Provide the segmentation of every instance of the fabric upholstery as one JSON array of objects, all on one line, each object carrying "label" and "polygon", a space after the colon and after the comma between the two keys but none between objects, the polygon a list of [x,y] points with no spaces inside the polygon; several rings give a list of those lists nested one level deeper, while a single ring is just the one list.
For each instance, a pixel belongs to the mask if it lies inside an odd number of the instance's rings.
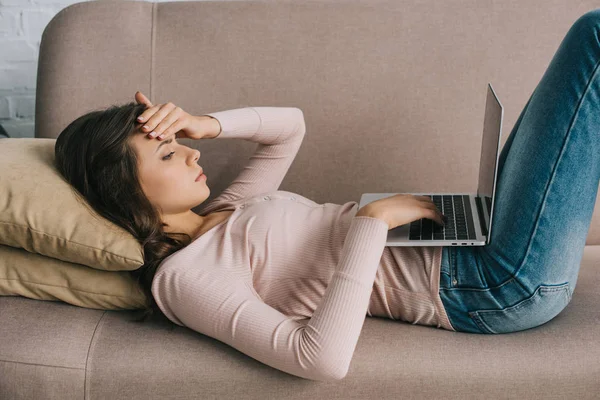
[{"label": "fabric upholstery", "polygon": [[525,331],[499,335],[482,335],[449,331],[380,318],[366,318],[347,377],[339,382],[321,383],[305,380],[271,368],[216,340],[184,327],[166,325],[158,321],[141,324],[130,321],[136,316],[134,311],[104,311],[81,308],[60,302],[39,301],[21,297],[0,297],[0,399],[171,399],[304,399],[308,396],[323,399],[598,399],[600,373],[599,284],[600,246],[587,246],[582,262],[579,282],[572,301],[562,313],[544,325]]}]

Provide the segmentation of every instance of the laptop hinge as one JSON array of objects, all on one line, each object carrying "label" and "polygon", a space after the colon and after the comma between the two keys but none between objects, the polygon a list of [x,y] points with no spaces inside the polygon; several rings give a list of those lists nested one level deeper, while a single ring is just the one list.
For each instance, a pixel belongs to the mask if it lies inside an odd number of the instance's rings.
[{"label": "laptop hinge", "polygon": [[481,231],[483,235],[487,237],[488,233],[487,228],[487,222],[488,220],[484,211],[483,206],[484,208],[483,203],[480,196],[475,196],[475,201],[479,218]]}]

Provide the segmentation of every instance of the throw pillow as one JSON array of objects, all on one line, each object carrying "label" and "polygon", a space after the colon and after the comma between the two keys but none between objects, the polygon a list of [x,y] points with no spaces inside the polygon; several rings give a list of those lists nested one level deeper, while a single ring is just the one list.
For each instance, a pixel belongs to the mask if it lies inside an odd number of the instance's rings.
[{"label": "throw pillow", "polygon": [[100,270],[112,271],[135,270],[142,266],[144,262],[142,245],[129,232],[102,217],[92,209],[87,202],[60,174],[54,164],[54,150],[56,139],[44,138],[9,138],[0,140],[0,244],[24,249],[30,252],[76,264],[81,264]]},{"label": "throw pillow", "polygon": [[29,252],[20,248],[0,245],[0,296],[21,296],[33,299],[51,301],[61,301],[80,307],[105,310],[128,310],[145,308],[146,297],[140,285],[127,271],[107,271],[91,268],[84,265],[71,263]]}]

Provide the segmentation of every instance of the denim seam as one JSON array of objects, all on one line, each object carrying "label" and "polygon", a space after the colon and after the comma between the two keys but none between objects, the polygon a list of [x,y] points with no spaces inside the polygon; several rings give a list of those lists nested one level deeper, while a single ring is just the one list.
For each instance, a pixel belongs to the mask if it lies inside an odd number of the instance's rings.
[{"label": "denim seam", "polygon": [[[457,276],[457,265],[456,258],[452,257],[451,252],[449,247],[448,252],[450,268],[450,272],[451,284],[454,289],[454,279],[456,279],[456,285],[458,285],[459,284]],[[480,261],[478,257],[474,257],[475,261],[477,265],[477,271],[482,283],[487,283],[487,282],[484,278],[481,273],[480,266]],[[457,248],[453,248],[457,250],[459,249]],[[484,289],[486,288],[481,288]]]},{"label": "denim seam", "polygon": [[450,261],[450,279],[451,277],[450,284],[453,289],[455,285],[454,283],[455,279],[458,285],[456,258],[455,258],[450,250],[451,248],[450,248],[448,252],[449,257]]},{"label": "denim seam", "polygon": [[[449,291],[461,291],[482,292],[489,292],[492,290],[501,288],[503,286],[508,284],[514,280],[515,280],[515,275],[504,282],[497,286],[485,288],[458,287],[454,288],[440,288],[440,290]],[[564,283],[568,283],[570,282],[566,282]]]},{"label": "denim seam", "polygon": [[477,315],[471,312],[467,312],[471,318],[482,332],[482,333],[487,334],[495,334],[495,332],[493,332],[484,325],[483,321],[481,321]]},{"label": "denim seam", "polygon": [[[482,269],[479,255],[478,254],[474,254],[475,256],[475,261],[477,265],[477,271],[482,284],[485,284],[487,288],[488,281],[487,283],[487,281],[484,277],[482,273]],[[478,251],[479,249],[480,248],[476,248],[475,251]]]},{"label": "denim seam", "polygon": [[600,59],[596,64],[591,75],[591,76],[581,97],[578,104],[572,120],[569,126],[568,131],[561,147],[559,156],[553,168],[552,173],[545,190],[543,201],[536,218],[536,223],[532,234],[530,238],[527,250],[522,262],[516,270],[513,276],[509,281],[515,279],[528,257],[539,225],[540,215],[544,208],[546,203],[546,200],[554,179],[556,175],[557,167],[561,160],[564,154],[566,146],[570,138],[573,126],[577,120],[584,99],[588,93],[593,81],[597,74],[600,63]]},{"label": "denim seam", "polygon": [[568,282],[558,285],[559,286],[551,285],[541,284],[530,296],[522,300],[511,306],[505,307],[501,309],[484,310],[470,311],[468,313],[470,317],[474,320],[478,327],[483,330],[487,333],[497,334],[497,332],[490,330],[484,321],[480,319],[479,312],[487,313],[485,311],[491,311],[493,312],[502,311],[506,309],[517,310],[529,304],[534,300],[534,296],[538,293],[553,292],[564,292],[567,296],[567,300],[569,293],[569,287]]},{"label": "denim seam", "polygon": [[499,311],[503,311],[507,309],[516,310],[520,309],[529,304],[533,301],[535,296],[542,293],[563,292],[568,295],[569,285],[568,287],[568,282],[561,284],[558,286],[543,284],[539,285],[537,289],[530,295],[526,298],[519,301],[515,304],[511,306],[503,307],[502,309],[478,310],[478,312],[486,313],[490,311],[494,312]]}]

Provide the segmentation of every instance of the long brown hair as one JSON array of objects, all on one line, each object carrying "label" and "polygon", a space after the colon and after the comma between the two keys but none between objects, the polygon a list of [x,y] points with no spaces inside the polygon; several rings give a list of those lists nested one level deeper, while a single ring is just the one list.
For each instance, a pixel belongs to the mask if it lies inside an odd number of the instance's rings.
[{"label": "long brown hair", "polygon": [[151,284],[157,269],[162,260],[191,242],[191,237],[185,233],[170,233],[164,231],[164,224],[157,209],[153,206],[143,192],[138,175],[138,157],[129,140],[131,136],[139,132],[136,126],[136,118],[146,109],[145,105],[131,102],[120,106],[114,105],[107,108],[86,113],[69,124],[58,136],[55,146],[55,160],[57,169],[66,180],[85,198],[92,208],[102,216],[131,233],[143,247],[144,263],[139,269],[130,272],[132,276],[141,286],[147,298],[146,308],[134,322],[144,322],[149,318],[155,316],[164,321],[170,322],[157,305],[151,293]]}]

